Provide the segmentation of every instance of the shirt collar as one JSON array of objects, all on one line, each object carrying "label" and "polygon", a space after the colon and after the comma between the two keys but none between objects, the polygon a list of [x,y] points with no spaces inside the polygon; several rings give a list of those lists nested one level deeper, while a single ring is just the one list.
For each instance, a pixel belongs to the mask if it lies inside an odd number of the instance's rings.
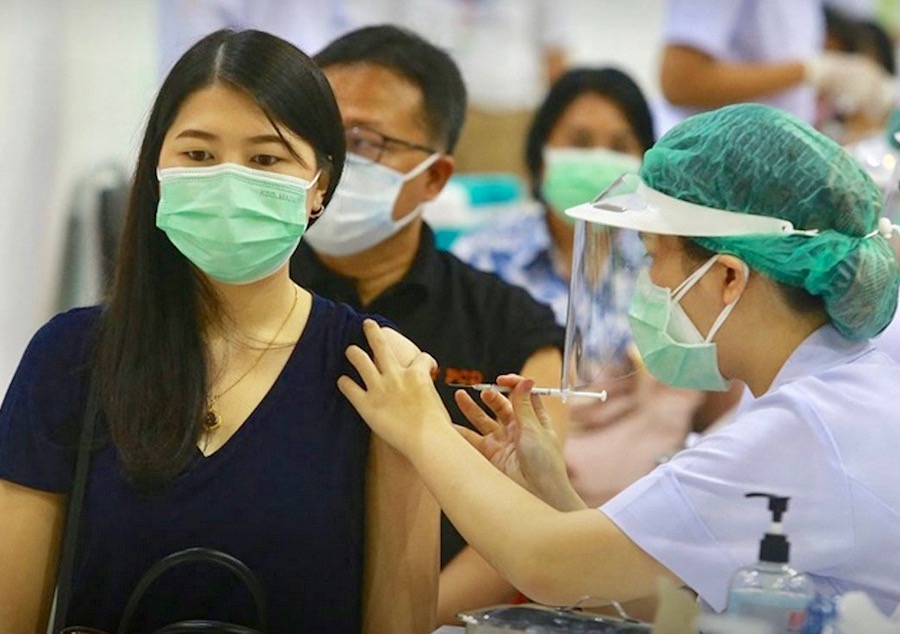
[{"label": "shirt collar", "polygon": [[771,391],[809,374],[814,370],[818,371],[852,361],[873,350],[874,347],[870,340],[854,341],[842,336],[832,324],[826,324],[809,335],[793,352],[777,374],[769,390]]},{"label": "shirt collar", "polygon": [[419,243],[415,257],[409,270],[396,286],[420,287],[426,294],[437,287],[441,278],[438,252],[433,231],[427,223],[422,221]]},{"label": "shirt collar", "polygon": [[[354,306],[361,306],[353,278],[343,276],[326,267],[312,248],[302,240],[292,259],[291,268],[303,271],[302,277],[311,288],[317,289],[319,293],[335,300],[348,303]],[[421,293],[426,296],[440,283],[440,269],[438,253],[433,232],[426,222],[422,222],[419,244],[411,266],[402,279],[373,301],[374,304],[382,297],[399,293]]]}]

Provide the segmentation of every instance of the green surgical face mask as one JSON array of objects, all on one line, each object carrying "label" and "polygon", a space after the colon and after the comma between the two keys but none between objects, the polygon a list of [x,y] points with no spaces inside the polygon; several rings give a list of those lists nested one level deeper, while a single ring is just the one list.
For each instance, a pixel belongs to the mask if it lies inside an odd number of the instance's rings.
[{"label": "green surgical face mask", "polygon": [[[723,391],[728,389],[730,383],[721,375],[717,363],[717,348],[712,339],[733,309],[740,297],[723,309],[705,338],[701,334],[678,302],[699,280],[717,260],[717,255],[711,258],[673,291],[653,284],[646,269],[641,272],[637,281],[628,317],[634,341],[649,372],[656,378],[673,387],[711,391]],[[745,273],[749,272],[745,265]]]},{"label": "green surgical face mask", "polygon": [[578,148],[545,148],[541,194],[553,211],[570,224],[574,224],[575,219],[564,214],[565,209],[589,202],[610,185],[622,174],[639,170],[641,163],[639,159],[631,155],[603,148],[582,149]]},{"label": "green surgical face mask", "polygon": [[267,277],[285,264],[296,248],[307,226],[307,193],[319,177],[319,173],[310,181],[294,177],[245,167],[237,164],[226,163],[209,167],[159,169],[160,197],[157,213],[156,224],[180,252],[202,271],[213,278],[226,283],[245,284]]}]

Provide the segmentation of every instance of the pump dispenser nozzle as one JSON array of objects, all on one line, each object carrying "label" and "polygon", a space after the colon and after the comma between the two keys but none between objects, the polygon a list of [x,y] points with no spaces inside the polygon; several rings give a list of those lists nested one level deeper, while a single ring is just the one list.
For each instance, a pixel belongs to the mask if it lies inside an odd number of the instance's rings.
[{"label": "pump dispenser nozzle", "polygon": [[777,496],[772,494],[757,492],[745,494],[746,498],[755,497],[765,497],[769,499],[769,510],[773,512],[773,521],[779,523],[782,521],[782,516],[786,511],[788,506],[788,502],[790,498]]},{"label": "pump dispenser nozzle", "polygon": [[746,494],[745,497],[765,497],[769,499],[769,509],[773,515],[773,524],[760,543],[759,560],[777,563],[787,563],[789,559],[790,544],[783,533],[781,524],[783,515],[787,510],[789,498],[765,493],[756,492]]}]

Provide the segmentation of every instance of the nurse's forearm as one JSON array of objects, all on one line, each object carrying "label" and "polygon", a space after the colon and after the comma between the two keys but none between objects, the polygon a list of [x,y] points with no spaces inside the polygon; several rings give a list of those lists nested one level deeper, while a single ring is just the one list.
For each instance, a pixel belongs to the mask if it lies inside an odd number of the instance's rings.
[{"label": "nurse's forearm", "polygon": [[655,562],[635,546],[600,511],[587,509],[564,513],[552,508],[520,487],[497,470],[451,428],[439,424],[429,428],[425,442],[416,443],[409,457],[445,513],[470,544],[512,584],[533,599],[550,604],[571,604],[586,595],[627,600],[653,593],[655,575],[661,570]]},{"label": "nurse's forearm", "polygon": [[441,570],[439,582],[437,621],[439,625],[459,625],[457,615],[461,612],[490,605],[507,603],[514,599],[517,593],[516,589],[505,579],[471,546],[466,546]]}]

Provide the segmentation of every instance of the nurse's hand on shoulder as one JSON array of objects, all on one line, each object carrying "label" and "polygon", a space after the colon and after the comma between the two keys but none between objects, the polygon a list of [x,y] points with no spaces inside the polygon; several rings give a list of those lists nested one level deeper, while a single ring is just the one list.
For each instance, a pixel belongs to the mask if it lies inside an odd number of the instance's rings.
[{"label": "nurse's hand on shoulder", "polygon": [[407,366],[411,364],[416,357],[422,353],[417,345],[397,331],[387,327],[384,327],[379,329],[383,335],[388,346],[389,346],[398,362],[403,366]]},{"label": "nurse's hand on shoulder", "polygon": [[464,390],[457,391],[455,397],[460,409],[478,432],[459,426],[458,431],[495,466],[509,477],[544,501],[560,510],[571,510],[585,506],[574,492],[568,479],[562,449],[551,421],[544,410],[540,398],[529,391],[534,385],[533,380],[512,374],[498,377],[497,384],[511,389],[508,398],[496,390],[481,391],[481,398],[494,414],[495,418],[490,417]]},{"label": "nurse's hand on shoulder", "polygon": [[382,328],[373,320],[365,320],[363,329],[373,353],[371,357],[357,345],[349,346],[345,355],[359,373],[365,387],[360,386],[348,376],[338,378],[338,387],[376,434],[407,457],[418,448],[417,444],[428,425],[450,425],[450,418],[434,386],[432,372],[436,367],[436,361],[429,355],[421,351],[400,334],[387,328]]}]

